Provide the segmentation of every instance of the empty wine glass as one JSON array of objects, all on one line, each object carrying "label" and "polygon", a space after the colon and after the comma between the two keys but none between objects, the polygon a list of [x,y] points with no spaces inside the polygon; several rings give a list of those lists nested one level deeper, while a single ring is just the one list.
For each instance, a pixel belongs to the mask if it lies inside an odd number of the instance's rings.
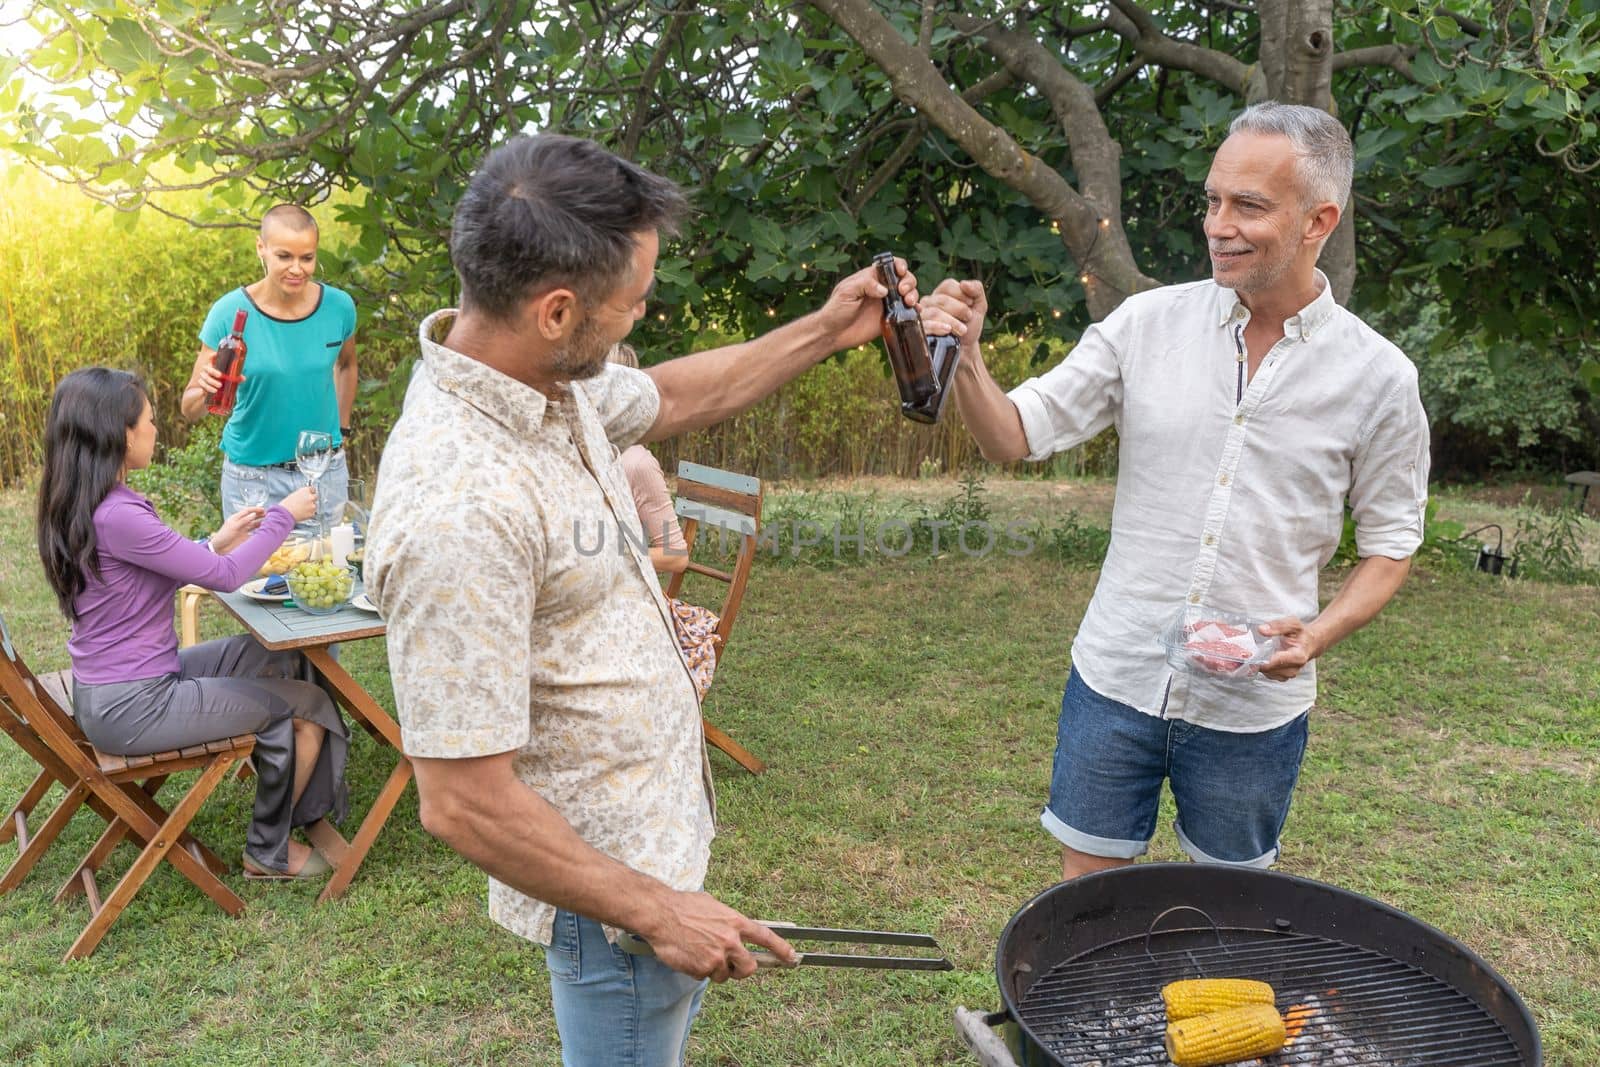
[{"label": "empty wine glass", "polygon": [[[327,471],[332,459],[332,440],[329,432],[306,430],[300,432],[296,447],[296,464],[300,473],[315,489],[319,480]],[[327,533],[319,494],[317,508],[318,538],[326,537]]]},{"label": "empty wine glass", "polygon": [[266,505],[268,492],[267,487],[267,471],[259,468],[239,468],[233,473],[238,489],[238,499],[243,508],[260,508]]}]

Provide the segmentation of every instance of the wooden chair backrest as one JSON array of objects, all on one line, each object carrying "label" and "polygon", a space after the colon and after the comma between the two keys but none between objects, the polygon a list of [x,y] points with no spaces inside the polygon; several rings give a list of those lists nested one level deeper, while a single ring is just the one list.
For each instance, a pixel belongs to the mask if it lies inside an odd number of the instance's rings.
[{"label": "wooden chair backrest", "polygon": [[[20,742],[23,735],[37,738],[77,777],[98,774],[98,770],[82,748],[88,743],[69,713],[71,692],[55,692],[31,672],[16,649],[3,615],[0,613],[0,700],[9,719],[6,731]],[[21,729],[14,731],[11,727],[14,723]]]},{"label": "wooden chair backrest", "polygon": [[684,461],[678,464],[675,508],[686,541],[692,553],[702,527],[716,531],[719,544],[729,536],[738,538],[738,548],[732,569],[727,571],[691,560],[687,569],[672,576],[665,593],[670,597],[679,597],[686,575],[693,572],[727,584],[719,612],[717,655],[719,662],[727,646],[756,556],[764,489],[758,478]]}]

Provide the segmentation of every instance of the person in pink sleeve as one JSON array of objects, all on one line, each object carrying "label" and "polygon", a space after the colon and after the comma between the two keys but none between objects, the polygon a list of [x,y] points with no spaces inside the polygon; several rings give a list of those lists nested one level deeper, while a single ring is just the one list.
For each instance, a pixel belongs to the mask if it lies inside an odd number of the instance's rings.
[{"label": "person in pink sleeve", "polygon": [[315,490],[303,487],[269,508],[243,508],[227,518],[213,536],[197,544],[162,523],[149,501],[126,485],[126,474],[150,465],[157,436],[151,405],[141,379],[127,372],[94,367],[74,371],[59,382],[49,410],[36,536],[47,578],[70,625],[74,715],[81,729],[98,750],[119,755],[148,754],[243,734],[255,733],[256,798],[243,856],[246,878],[285,879],[317,877],[332,869],[324,857],[291,837],[291,828],[345,815],[344,769],[349,729],[299,652],[270,652],[246,634],[179,650],[173,619],[174,592],[185,583],[233,591],[254,575],[297,523],[315,514]]},{"label": "person in pink sleeve", "polygon": [[[641,444],[633,444],[623,451],[619,459],[634,501],[651,564],[658,574],[677,574],[686,570],[689,563],[689,550],[659,463],[649,449]],[[711,683],[716,664],[717,627],[720,620],[717,614],[706,608],[669,597],[675,636],[688,664],[699,697],[702,701]],[[620,343],[611,348],[610,362],[639,369],[638,355],[631,345]]]}]

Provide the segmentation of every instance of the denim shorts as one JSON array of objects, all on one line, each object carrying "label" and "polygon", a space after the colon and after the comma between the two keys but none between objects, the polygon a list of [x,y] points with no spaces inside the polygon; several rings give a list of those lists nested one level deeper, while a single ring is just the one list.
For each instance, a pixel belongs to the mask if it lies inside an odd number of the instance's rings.
[{"label": "denim shorts", "polygon": [[1178,810],[1174,826],[1181,848],[1196,861],[1268,868],[1277,859],[1278,845],[1306,746],[1307,713],[1280,727],[1252,734],[1211,730],[1184,721],[1148,715],[1093,691],[1073,668],[1064,693],[1048,803],[1041,815],[1042,825],[1067,847],[1098,857],[1132,859],[1145,853],[1156,826],[1162,781],[1169,778]]}]

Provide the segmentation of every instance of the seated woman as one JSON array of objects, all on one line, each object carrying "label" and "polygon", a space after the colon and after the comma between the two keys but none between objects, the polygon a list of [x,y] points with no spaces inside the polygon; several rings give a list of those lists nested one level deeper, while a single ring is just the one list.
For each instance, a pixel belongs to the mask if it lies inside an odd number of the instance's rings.
[{"label": "seated woman", "polygon": [[[689,551],[658,461],[644,445],[636,444],[621,452],[620,459],[641,524],[651,564],[658,573],[678,574],[686,570],[689,563]],[[683,652],[699,697],[703,700],[715,671],[718,616],[708,609],[668,597],[676,639]],[[628,344],[616,344],[609,354],[609,361],[637,369],[639,364],[635,350]]]},{"label": "seated woman", "polygon": [[345,814],[344,769],[349,732],[328,693],[311,680],[316,675],[300,652],[271,653],[247,634],[179,650],[173,619],[173,594],[183,583],[232,591],[253,576],[296,524],[315,513],[315,491],[301,488],[272,508],[245,508],[228,517],[207,544],[189,541],[161,522],[149,501],[125,485],[126,474],[150,465],[158,433],[143,382],[130,373],[87,367],[61,379],[49,410],[36,535],[46,575],[72,628],[68,649],[72,660],[74,717],[92,743],[107,754],[142,755],[253,732],[257,790],[244,853],[246,878],[313,878],[331,870],[325,858],[291,837],[291,828]]}]

